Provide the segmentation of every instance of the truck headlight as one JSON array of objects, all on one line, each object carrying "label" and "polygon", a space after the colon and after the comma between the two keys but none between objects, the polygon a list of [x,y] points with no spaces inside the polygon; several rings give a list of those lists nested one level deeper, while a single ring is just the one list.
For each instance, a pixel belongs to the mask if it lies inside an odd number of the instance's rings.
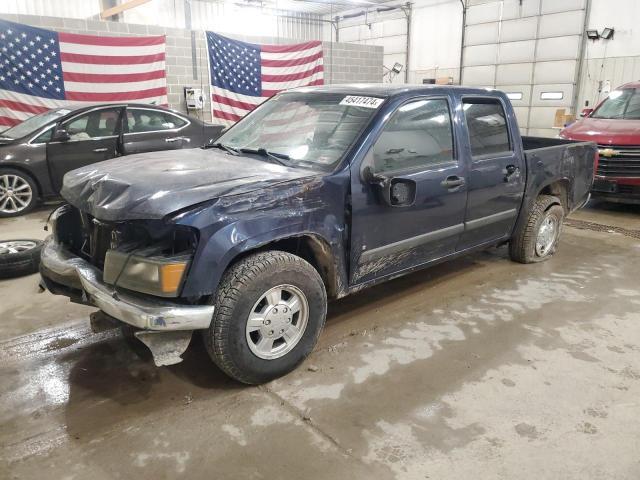
[{"label": "truck headlight", "polygon": [[115,250],[108,250],[105,257],[103,279],[105,283],[118,286],[138,292],[164,297],[177,297],[191,259],[190,255],[162,256],[152,256],[148,257],[133,253],[128,253]]}]

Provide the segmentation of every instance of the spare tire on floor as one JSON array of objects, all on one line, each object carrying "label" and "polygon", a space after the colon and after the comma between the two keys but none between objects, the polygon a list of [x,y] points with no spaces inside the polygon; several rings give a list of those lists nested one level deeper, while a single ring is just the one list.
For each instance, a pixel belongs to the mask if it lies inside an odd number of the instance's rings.
[{"label": "spare tire on floor", "polygon": [[39,240],[27,239],[20,239],[18,240],[0,240],[0,279],[7,278],[11,278],[35,273],[39,270],[40,258],[43,242]]}]

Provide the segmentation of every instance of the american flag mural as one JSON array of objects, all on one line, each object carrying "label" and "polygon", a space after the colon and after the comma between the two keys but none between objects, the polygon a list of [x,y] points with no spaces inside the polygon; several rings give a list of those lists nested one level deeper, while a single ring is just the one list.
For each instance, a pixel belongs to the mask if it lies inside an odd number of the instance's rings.
[{"label": "american flag mural", "polygon": [[212,118],[235,122],[268,98],[283,90],[296,87],[323,84],[323,57],[321,41],[313,41],[297,44],[275,45],[254,44],[228,38],[213,32],[206,32],[210,73],[211,102]]},{"label": "american flag mural", "polygon": [[0,129],[14,125],[33,115],[53,108],[71,105],[131,101],[167,105],[167,92],[165,58],[165,36],[139,37],[112,37],[62,33],[0,20]]}]

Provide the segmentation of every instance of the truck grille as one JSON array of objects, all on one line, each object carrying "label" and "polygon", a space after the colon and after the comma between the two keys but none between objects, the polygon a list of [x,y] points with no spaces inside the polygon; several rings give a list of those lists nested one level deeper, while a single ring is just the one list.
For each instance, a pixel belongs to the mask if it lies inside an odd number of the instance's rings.
[{"label": "truck grille", "polygon": [[111,248],[112,234],[115,229],[115,225],[102,222],[85,213],[81,212],[82,228],[82,232],[84,240],[80,253],[84,256],[94,265],[102,270],[107,250]]},{"label": "truck grille", "polygon": [[600,176],[611,177],[640,177],[640,146],[621,146],[599,145],[600,157],[596,174]]}]

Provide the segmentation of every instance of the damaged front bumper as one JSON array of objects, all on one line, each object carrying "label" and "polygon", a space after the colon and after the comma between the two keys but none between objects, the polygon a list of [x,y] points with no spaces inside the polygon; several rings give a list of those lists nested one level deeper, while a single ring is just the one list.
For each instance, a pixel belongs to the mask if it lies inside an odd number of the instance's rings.
[{"label": "damaged front bumper", "polygon": [[[150,348],[157,364],[168,365],[180,361],[179,355],[183,353],[193,330],[209,328],[214,311],[214,305],[185,305],[149,296],[126,292],[116,291],[114,287],[102,282],[102,272],[85,260],[66,250],[64,246],[49,237],[43,246],[40,270],[44,285],[51,293],[68,296],[72,301],[97,307],[106,314],[127,324],[142,330],[135,335]],[[166,355],[167,345],[163,341],[163,337],[170,341],[180,338],[182,344],[186,343],[176,358]],[[161,356],[155,355],[162,350],[166,353]],[[184,332],[183,336],[172,332]],[[157,346],[154,350],[150,343]],[[158,335],[164,331],[167,335]]]}]

